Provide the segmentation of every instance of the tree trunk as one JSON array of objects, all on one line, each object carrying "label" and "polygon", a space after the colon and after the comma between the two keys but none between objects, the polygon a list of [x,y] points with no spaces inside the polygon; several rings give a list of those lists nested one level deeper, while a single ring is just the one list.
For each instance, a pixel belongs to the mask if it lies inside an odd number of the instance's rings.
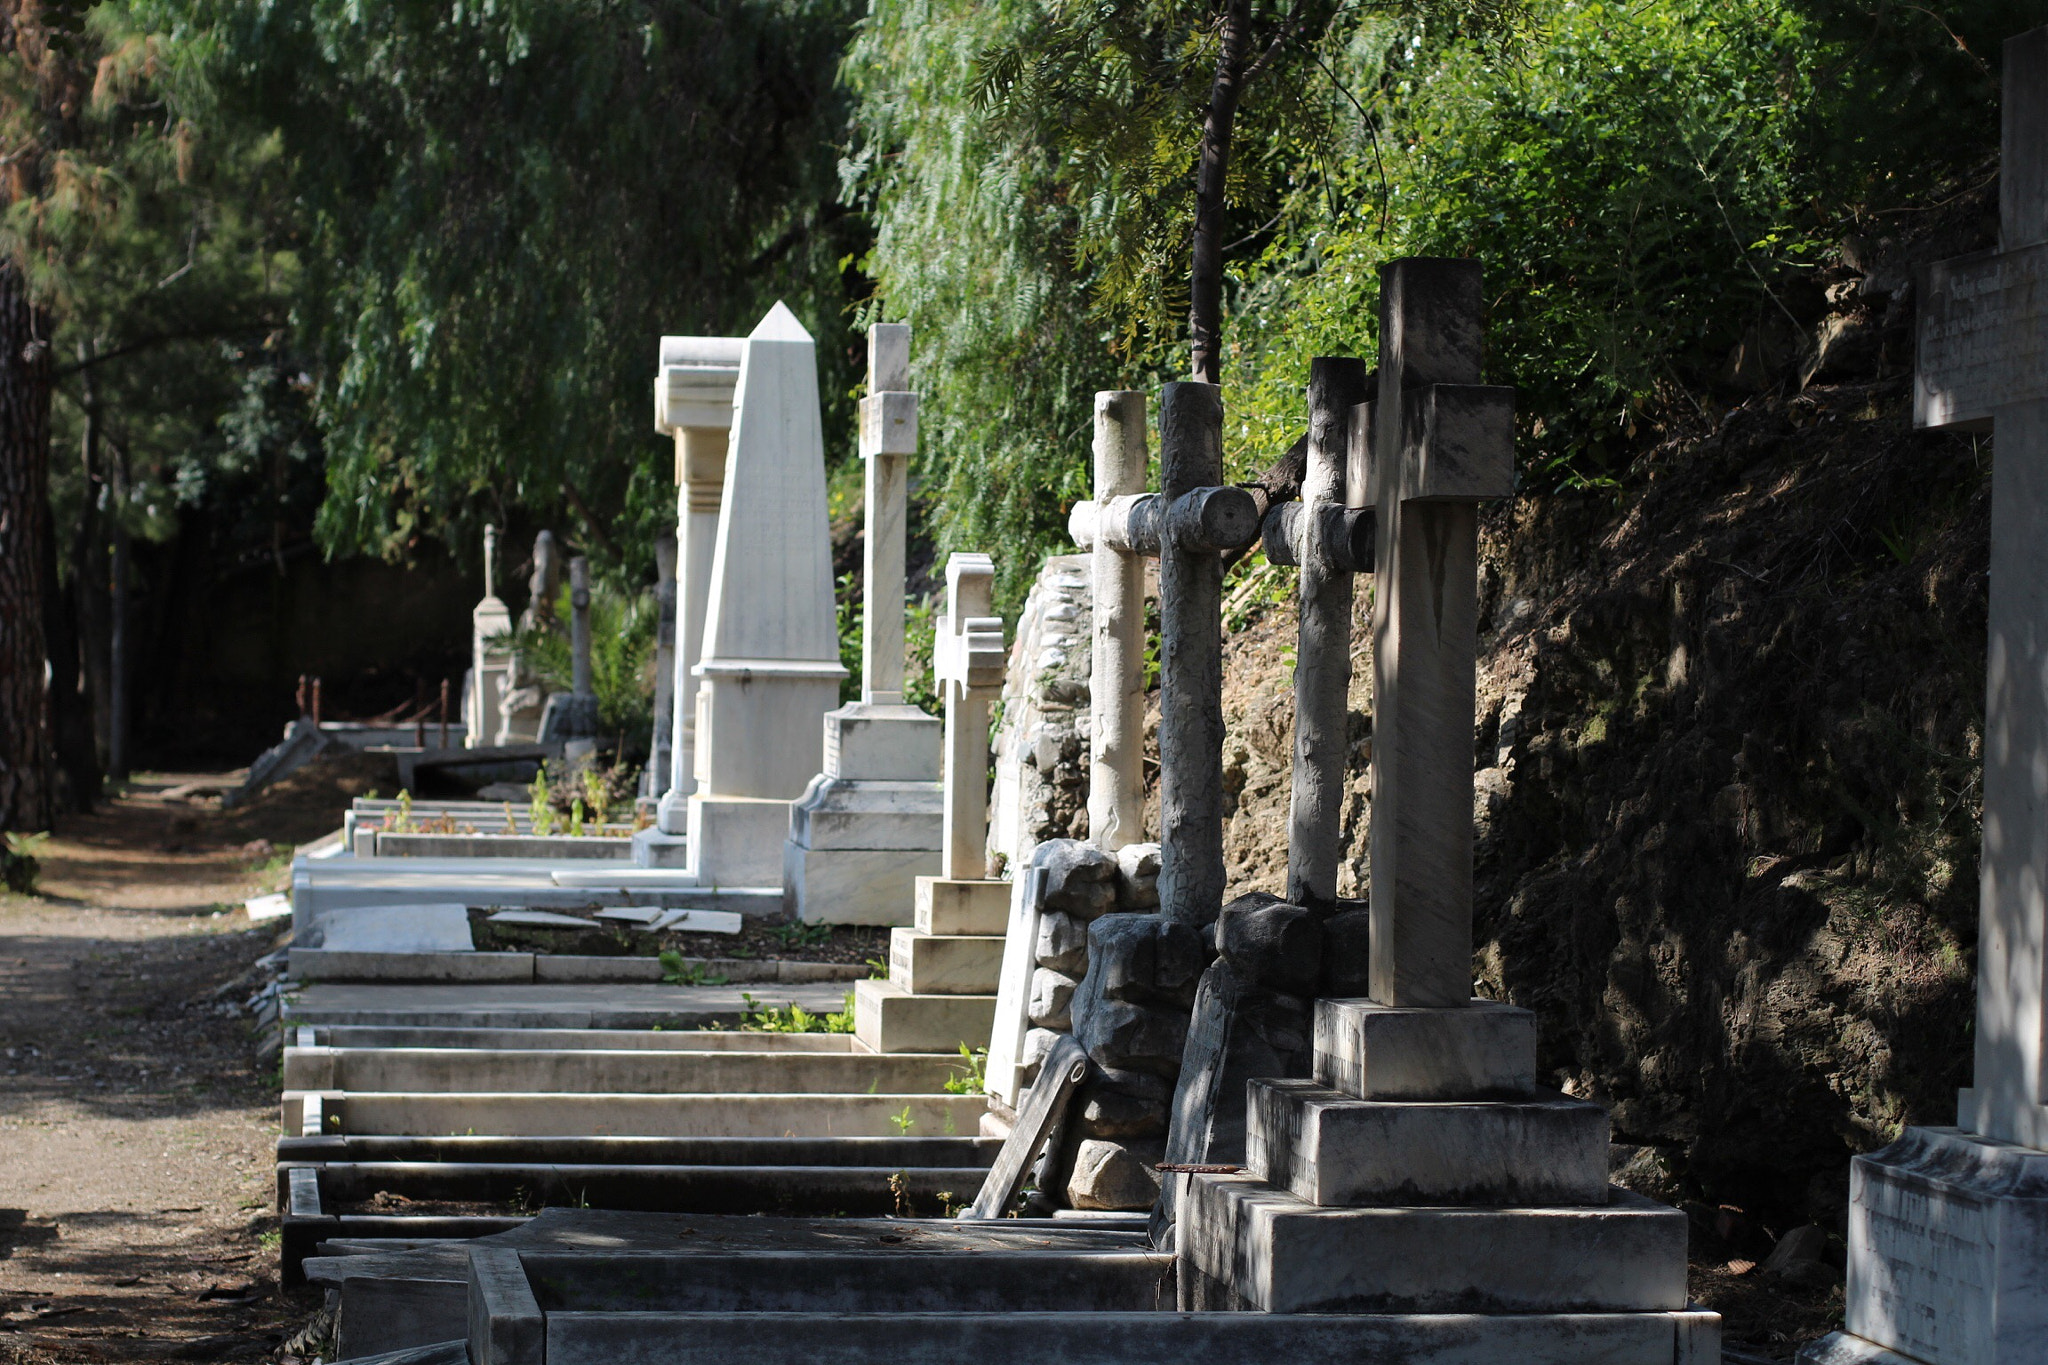
[{"label": "tree trunk", "polygon": [[25,276],[12,260],[0,262],[0,829],[36,830],[50,827],[54,803],[49,715],[45,686],[45,577],[50,561],[50,518],[47,492],[51,368],[46,321],[30,303]]},{"label": "tree trunk", "polygon": [[1228,0],[1222,20],[1221,48],[1200,142],[1191,251],[1190,304],[1191,378],[1197,382],[1220,384],[1222,283],[1226,185],[1234,119],[1242,94],[1242,83],[1252,26],[1250,0]]}]

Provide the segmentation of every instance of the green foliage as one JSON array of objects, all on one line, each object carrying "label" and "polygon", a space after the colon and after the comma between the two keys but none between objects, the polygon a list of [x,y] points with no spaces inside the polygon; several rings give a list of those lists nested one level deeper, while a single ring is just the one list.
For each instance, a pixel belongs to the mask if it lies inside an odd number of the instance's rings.
[{"label": "green foliage", "polygon": [[36,893],[41,865],[35,854],[48,837],[45,833],[27,834],[10,831],[0,834],[0,886],[16,894],[31,895]]},{"label": "green foliage", "polygon": [[850,391],[840,259],[859,252],[858,223],[833,206],[830,144],[840,113],[832,76],[856,9],[848,0],[507,0],[485,5],[418,5],[396,0],[133,0],[135,19],[164,35],[189,108],[201,122],[275,130],[285,181],[302,215],[304,266],[295,294],[330,459],[318,530],[328,547],[402,554],[423,533],[470,541],[482,523],[512,513],[582,519],[607,574],[644,575],[652,531],[674,514],[666,453],[646,427],[647,375],[662,332],[744,333],[777,297],[786,297],[821,340],[826,394]]},{"label": "green foliage", "polygon": [[[592,586],[590,607],[592,688],[598,699],[599,719],[605,738],[621,738],[628,749],[639,753],[651,731],[653,688],[651,668],[659,613],[650,593],[626,593],[602,581]],[[524,667],[550,691],[568,691],[573,683],[573,654],[566,624],[570,615],[568,587],[562,587],[554,615],[492,638],[492,646],[517,652]]]},{"label": "green foliage", "polygon": [[818,946],[831,941],[832,926],[821,923],[806,923],[793,921],[788,923],[771,927],[767,933],[785,948]]},{"label": "green foliage", "polygon": [[851,1034],[854,1029],[854,1009],[852,992],[845,996],[843,1010],[819,1016],[793,1003],[787,1006],[761,1006],[750,993],[742,992],[743,1007],[740,1030],[754,1032]]},{"label": "green foliage", "polygon": [[728,984],[729,977],[710,973],[702,961],[691,961],[675,950],[663,950],[656,957],[663,970],[662,980],[665,984],[696,986],[712,986]]},{"label": "green foliage", "polygon": [[954,1074],[945,1081],[943,1087],[948,1093],[968,1095],[980,1095],[986,1092],[986,1076],[987,1048],[972,1049],[963,1041],[957,1047],[963,1063],[952,1068]]}]

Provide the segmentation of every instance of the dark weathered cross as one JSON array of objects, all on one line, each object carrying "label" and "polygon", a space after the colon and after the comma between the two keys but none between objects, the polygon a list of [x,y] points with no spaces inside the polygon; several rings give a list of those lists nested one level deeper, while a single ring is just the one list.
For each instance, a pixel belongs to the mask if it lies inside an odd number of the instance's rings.
[{"label": "dark weathered cross", "polygon": [[2006,44],[1999,248],[1936,264],[1922,282],[1914,401],[1916,426],[1996,432],[1993,462],[1975,1081],[1960,1097],[1959,1127],[1993,1138],[2048,1149],[2048,843],[2048,27],[2015,37]]},{"label": "dark weathered cross", "polygon": [[1270,562],[1299,565],[1299,623],[1294,677],[1295,737],[1290,808],[1287,900],[1323,915],[1335,910],[1344,780],[1349,748],[1348,722],[1354,573],[1372,571],[1373,517],[1364,488],[1347,486],[1355,416],[1368,397],[1369,374],[1363,362],[1352,358],[1320,357],[1311,361],[1307,459],[1300,501],[1283,503],[1269,510],[1263,528],[1265,551]]},{"label": "dark weathered cross", "polygon": [[1379,397],[1353,420],[1373,437],[1360,481],[1376,513],[1372,799],[1370,831],[1370,999],[1387,1006],[1463,1006],[1471,1000],[1473,783],[1477,592],[1477,503],[1512,493],[1512,388],[1479,385],[1484,313],[1480,265],[1474,260],[1407,258],[1381,267]]}]

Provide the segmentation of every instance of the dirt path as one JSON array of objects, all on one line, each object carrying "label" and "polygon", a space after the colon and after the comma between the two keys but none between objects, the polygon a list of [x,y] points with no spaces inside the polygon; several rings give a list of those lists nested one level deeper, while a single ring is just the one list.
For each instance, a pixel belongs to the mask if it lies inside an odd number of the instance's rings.
[{"label": "dirt path", "polygon": [[286,922],[252,927],[239,901],[281,879],[280,862],[246,825],[160,798],[183,777],[147,781],[91,816],[68,819],[36,853],[45,867],[38,897],[0,894],[0,1362],[251,1359],[275,1352],[317,1306],[309,1296],[278,1293],[270,1145],[276,1134],[275,1077],[255,1073],[251,1030],[237,1009],[248,987],[217,995],[277,943]]}]

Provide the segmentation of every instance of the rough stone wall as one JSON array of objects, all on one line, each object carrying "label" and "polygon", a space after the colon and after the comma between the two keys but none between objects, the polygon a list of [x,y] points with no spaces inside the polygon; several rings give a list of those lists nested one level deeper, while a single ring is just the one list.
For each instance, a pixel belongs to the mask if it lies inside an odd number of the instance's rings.
[{"label": "rough stone wall", "polygon": [[990,812],[990,855],[1007,868],[1022,868],[1039,842],[1054,838],[1085,837],[1090,666],[1091,568],[1086,554],[1049,557],[1028,595],[1015,628],[995,736],[996,777]]}]

